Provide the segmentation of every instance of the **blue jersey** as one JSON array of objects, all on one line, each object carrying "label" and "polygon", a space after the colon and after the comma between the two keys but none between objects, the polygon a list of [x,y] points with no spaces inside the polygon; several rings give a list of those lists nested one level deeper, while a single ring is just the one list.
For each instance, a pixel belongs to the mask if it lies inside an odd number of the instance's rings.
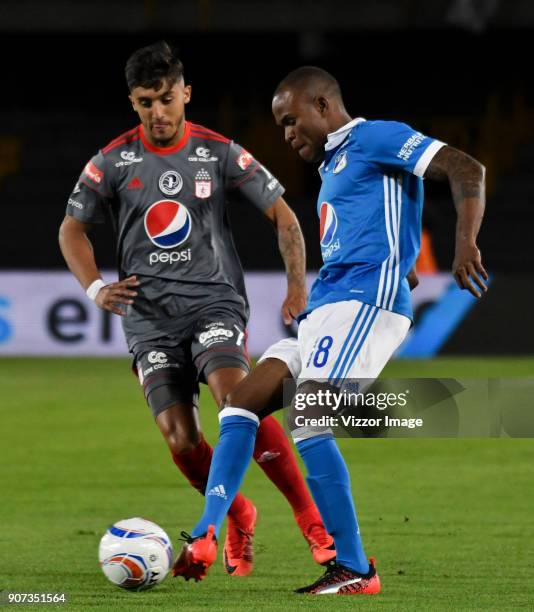
[{"label": "blue jersey", "polygon": [[324,264],[312,288],[305,314],[324,304],[353,299],[412,318],[410,292],[406,276],[414,265],[420,246],[421,223],[423,199],[423,175],[432,158],[444,143],[430,138],[402,123],[390,121],[366,121],[360,117],[329,136],[324,161],[319,170],[322,180],[317,206],[320,223],[320,243]]}]

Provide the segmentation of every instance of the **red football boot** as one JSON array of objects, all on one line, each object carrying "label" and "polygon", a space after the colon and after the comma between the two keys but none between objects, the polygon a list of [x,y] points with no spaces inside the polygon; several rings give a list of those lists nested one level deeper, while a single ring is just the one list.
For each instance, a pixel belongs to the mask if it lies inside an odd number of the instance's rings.
[{"label": "red football boot", "polygon": [[173,569],[173,577],[182,576],[187,580],[194,578],[197,582],[206,577],[208,568],[215,562],[217,554],[217,541],[214,533],[215,529],[215,525],[209,525],[206,534],[194,538],[185,532],[180,535],[187,540],[174,564]]},{"label": "red football boot", "polygon": [[323,595],[333,594],[340,595],[369,595],[378,594],[381,589],[380,579],[376,571],[374,558],[370,558],[369,563],[369,570],[367,574],[362,574],[344,566],[336,563],[331,563],[322,577],[314,583],[308,586],[296,590],[295,592],[300,594]]},{"label": "red football boot", "polygon": [[254,505],[247,499],[247,506],[245,511],[236,518],[228,516],[227,530],[223,554],[223,563],[226,573],[232,576],[245,576],[251,573],[253,566],[253,541],[254,531],[257,519],[257,511]]}]

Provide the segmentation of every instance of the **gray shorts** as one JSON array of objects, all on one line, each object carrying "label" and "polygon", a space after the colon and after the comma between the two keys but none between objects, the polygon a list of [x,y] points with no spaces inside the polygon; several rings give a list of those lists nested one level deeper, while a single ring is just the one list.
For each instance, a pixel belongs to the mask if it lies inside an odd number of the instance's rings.
[{"label": "gray shorts", "polygon": [[[134,359],[132,367],[142,386],[146,398],[155,416],[172,404],[178,402],[188,405],[198,405],[199,382],[206,382],[210,373],[220,368],[237,367],[248,373],[250,369],[250,361],[246,347],[246,333],[241,318],[215,312],[205,313],[180,337],[167,336],[138,343],[133,349]],[[165,394],[159,393],[157,405],[149,399],[150,393],[161,386],[169,386],[170,390]]]}]

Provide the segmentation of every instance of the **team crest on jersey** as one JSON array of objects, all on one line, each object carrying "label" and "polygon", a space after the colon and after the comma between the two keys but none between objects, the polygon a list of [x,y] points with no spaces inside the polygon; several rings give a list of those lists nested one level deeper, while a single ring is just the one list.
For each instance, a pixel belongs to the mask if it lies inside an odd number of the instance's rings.
[{"label": "team crest on jersey", "polygon": [[152,243],[161,248],[165,249],[174,248],[187,240],[191,231],[192,225],[191,216],[187,208],[181,203],[171,200],[162,200],[156,202],[150,206],[145,214],[144,223],[145,229],[148,236]]},{"label": "team crest on jersey", "polygon": [[333,174],[336,174],[342,171],[347,165],[347,152],[345,151],[338,155],[335,161],[334,169],[333,170]]},{"label": "team crest on jersey", "polygon": [[210,197],[212,192],[212,180],[210,174],[203,168],[197,172],[195,176],[195,196],[201,199],[206,199]]},{"label": "team crest on jersey", "polygon": [[159,187],[163,194],[171,196],[175,195],[180,192],[183,186],[183,180],[180,174],[174,170],[170,170],[165,172],[160,176],[159,183]]},{"label": "team crest on jersey", "polygon": [[320,243],[322,247],[328,247],[331,243],[336,233],[338,222],[334,207],[329,202],[322,202],[320,209]]}]

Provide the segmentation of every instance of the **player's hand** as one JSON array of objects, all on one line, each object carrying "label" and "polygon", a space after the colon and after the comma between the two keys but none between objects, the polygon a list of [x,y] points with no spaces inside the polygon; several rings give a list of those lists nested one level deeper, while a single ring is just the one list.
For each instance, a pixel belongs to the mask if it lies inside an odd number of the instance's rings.
[{"label": "player's hand", "polygon": [[125,316],[126,311],[118,306],[121,304],[129,305],[133,304],[133,298],[137,296],[137,292],[130,288],[136,287],[140,284],[136,276],[131,276],[121,281],[106,285],[100,289],[95,299],[95,303],[102,309],[112,312],[120,316]]},{"label": "player's hand", "polygon": [[286,298],[283,303],[281,310],[284,324],[289,325],[305,308],[307,300],[307,292],[304,287],[300,288],[289,288]]},{"label": "player's hand", "polygon": [[488,275],[482,264],[480,252],[475,243],[461,243],[456,245],[456,252],[453,264],[452,271],[458,286],[462,289],[466,289],[475,297],[480,298],[487,291],[487,287],[484,281],[488,281]]}]

